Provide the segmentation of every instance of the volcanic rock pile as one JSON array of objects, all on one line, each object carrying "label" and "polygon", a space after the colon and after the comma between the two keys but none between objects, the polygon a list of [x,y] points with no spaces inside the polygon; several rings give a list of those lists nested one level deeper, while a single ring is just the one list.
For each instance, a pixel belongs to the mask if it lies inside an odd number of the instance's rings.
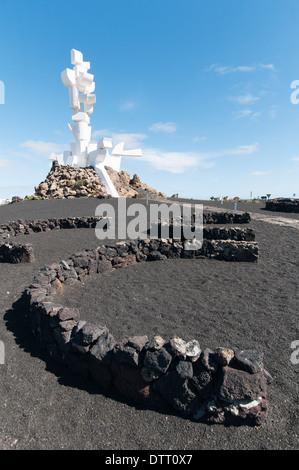
[{"label": "volcanic rock pile", "polygon": [[[93,167],[81,168],[77,168],[67,165],[63,166],[54,161],[50,171],[45,180],[35,187],[35,197],[46,199],[69,199],[79,197],[96,197],[103,198],[108,197],[106,187]],[[113,184],[118,192],[119,196],[131,198],[148,195],[151,197],[166,197],[166,194],[161,193],[141,182],[136,173],[131,180],[129,173],[123,170],[118,172],[109,167],[105,167]]]},{"label": "volcanic rock pile", "polygon": [[20,244],[5,242],[7,243],[0,243],[0,262],[7,263],[11,263],[13,264],[25,262],[27,263],[31,263],[35,261],[32,245],[28,243],[29,244]]}]

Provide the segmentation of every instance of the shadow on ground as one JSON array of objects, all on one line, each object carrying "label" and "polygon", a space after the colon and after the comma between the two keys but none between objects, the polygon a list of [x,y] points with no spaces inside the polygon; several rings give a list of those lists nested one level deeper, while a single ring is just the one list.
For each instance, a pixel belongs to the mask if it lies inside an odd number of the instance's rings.
[{"label": "shadow on ground", "polygon": [[[113,388],[107,392],[107,390],[103,388],[89,376],[75,372],[67,366],[59,363],[52,359],[40,345],[31,331],[28,317],[29,315],[29,304],[27,295],[24,291],[22,295],[18,300],[13,303],[12,308],[6,311],[4,317],[7,329],[13,333],[16,344],[27,353],[34,357],[38,358],[44,362],[46,366],[45,370],[50,373],[54,374],[57,378],[59,384],[85,391],[90,394],[101,394],[107,398],[127,405],[133,407],[137,410],[152,410],[161,414],[165,414],[175,416],[179,416],[173,409],[162,397],[151,405],[144,406],[136,403],[126,397],[121,395]],[[189,416],[185,417],[180,415],[181,418],[196,422]]]}]

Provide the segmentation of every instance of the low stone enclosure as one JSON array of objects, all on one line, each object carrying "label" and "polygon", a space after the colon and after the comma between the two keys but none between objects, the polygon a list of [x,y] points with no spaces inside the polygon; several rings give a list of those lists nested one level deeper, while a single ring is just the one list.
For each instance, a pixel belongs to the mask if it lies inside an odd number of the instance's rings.
[{"label": "low stone enclosure", "polygon": [[[206,256],[229,261],[258,261],[258,244],[255,240],[255,233],[252,228],[226,227],[207,227],[207,225],[214,224],[245,224],[249,223],[251,219],[249,214],[219,213],[203,213],[203,241],[202,248],[193,253],[184,251],[179,256],[186,257],[192,257],[196,255]],[[52,230],[79,228],[95,228],[101,217],[72,217],[29,221],[31,220],[20,220],[0,225],[0,262],[9,262],[14,263],[34,261],[34,254],[31,244],[19,244],[11,240],[13,238],[21,234],[29,234]],[[173,234],[173,224],[169,223],[169,237],[171,238]],[[167,256],[164,246],[159,256]],[[170,250],[170,256],[177,257],[173,254],[175,250]],[[178,243],[180,240],[173,240],[173,243]],[[182,232],[181,239],[185,241]]]},{"label": "low stone enclosure", "polygon": [[[241,350],[230,347],[202,348],[196,339],[187,342],[176,336],[166,339],[156,336],[152,338],[140,334],[117,342],[105,325],[89,323],[81,318],[79,309],[65,307],[57,302],[55,296],[69,286],[81,285],[90,276],[95,276],[124,267],[140,262],[160,261],[178,258],[200,258],[204,256],[229,261],[258,261],[258,246],[253,229],[234,227],[204,227],[203,247],[197,250],[184,250],[184,240],[148,240],[124,241],[103,245],[77,253],[66,259],[40,269],[25,292],[28,305],[28,316],[33,334],[50,359],[67,367],[76,373],[92,379],[99,385],[99,391],[107,393],[115,392],[138,406],[159,409],[163,403],[185,418],[214,424],[260,426],[265,422],[268,412],[267,388],[273,379],[264,368],[264,359],[262,350]],[[1,236],[6,240],[21,233],[30,233],[45,230],[82,227],[96,227],[97,218],[69,218],[35,222],[21,221],[0,226]]]},{"label": "low stone enclosure", "polygon": [[[135,403],[145,406],[154,407],[163,400],[176,412],[187,418],[213,423],[256,426],[261,425],[266,420],[268,408],[267,393],[267,386],[271,381],[271,376],[264,370],[262,350],[236,350],[232,348],[220,347],[213,350],[206,348],[202,350],[197,339],[187,342],[177,336],[166,340],[158,336],[150,338],[144,335],[133,336],[117,343],[105,325],[88,323],[81,318],[78,309],[65,307],[55,302],[55,294],[59,293],[67,286],[79,284],[91,275],[100,275],[107,270],[111,271],[143,261],[148,262],[167,259],[166,254],[171,248],[167,242],[160,242],[159,248],[151,241],[119,242],[113,245],[102,245],[94,250],[85,250],[55,264],[42,268],[26,290],[32,331],[39,342],[53,360],[70,367],[73,371],[92,377],[106,393],[113,390]],[[178,244],[176,248],[176,256],[184,248]]]},{"label": "low stone enclosure", "polygon": [[265,209],[271,211],[283,212],[292,213],[299,213],[299,201],[298,199],[294,200],[290,199],[280,199],[282,200],[277,199],[279,200],[266,201],[266,205]]},{"label": "low stone enclosure", "polygon": [[11,240],[19,235],[29,235],[33,233],[44,232],[54,230],[77,228],[94,228],[99,219],[95,217],[82,217],[80,218],[62,218],[38,220],[21,220],[10,222],[0,225],[0,262],[13,263],[28,262],[30,263],[35,261],[32,245],[30,243],[26,244],[19,244]]}]

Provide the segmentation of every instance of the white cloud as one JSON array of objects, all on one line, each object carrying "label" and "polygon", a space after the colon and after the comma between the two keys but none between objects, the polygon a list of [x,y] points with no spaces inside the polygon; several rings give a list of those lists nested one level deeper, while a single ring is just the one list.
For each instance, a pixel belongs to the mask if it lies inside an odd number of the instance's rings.
[{"label": "white cloud", "polygon": [[120,106],[120,110],[123,111],[129,111],[135,109],[137,106],[136,102],[127,100],[128,101],[126,101]]},{"label": "white cloud", "polygon": [[92,136],[93,139],[98,140],[103,137],[112,138],[113,146],[121,142],[125,142],[125,149],[135,148],[139,148],[143,145],[143,141],[147,138],[147,134],[137,133],[117,132],[106,129],[98,130],[93,131]]},{"label": "white cloud", "polygon": [[253,96],[251,93],[243,95],[235,96],[229,96],[228,99],[229,101],[236,102],[243,105],[245,104],[252,103],[260,99],[258,98],[260,97]]},{"label": "white cloud", "polygon": [[243,109],[245,110],[235,111],[232,113],[235,120],[236,119],[241,119],[249,116],[252,115],[252,110],[248,109]]},{"label": "white cloud", "polygon": [[[215,165],[214,159],[221,157],[229,156],[246,155],[259,151],[259,144],[243,145],[228,149],[223,149],[218,151],[202,153],[196,152],[181,152],[163,151],[156,148],[151,148],[144,146],[144,141],[149,137],[143,133],[116,132],[108,129],[93,130],[92,138],[97,140],[103,137],[111,137],[114,145],[120,142],[125,142],[125,149],[141,148],[143,153],[142,161],[149,163],[154,169],[167,171],[174,174],[178,174],[183,173],[197,167],[205,168],[209,168]],[[30,140],[21,144],[22,147],[34,154],[49,157],[52,152],[58,153],[68,149],[68,145],[62,145],[51,142],[37,141]],[[170,132],[171,126],[175,127],[176,123],[163,123],[169,127],[168,132]],[[204,140],[206,137],[199,137],[194,140]],[[161,123],[155,123],[160,125]]]},{"label": "white cloud", "polygon": [[274,64],[270,63],[271,64],[259,64],[260,67],[266,69],[273,70],[271,71],[275,70],[275,68]]},{"label": "white cloud", "polygon": [[209,160],[222,157],[230,156],[243,155],[247,155],[252,154],[258,151],[259,151],[259,146],[258,142],[253,144],[247,145],[242,145],[235,147],[227,149],[222,149],[218,151],[214,151],[203,153],[202,152],[201,157],[207,159],[205,160]]},{"label": "white cloud", "polygon": [[98,139],[102,137],[111,137],[113,140],[113,146],[120,142],[125,142],[125,148],[129,149],[132,148],[142,148],[142,161],[149,163],[155,170],[164,170],[176,174],[182,173],[188,170],[192,167],[201,166],[212,166],[212,163],[206,161],[206,156],[198,153],[186,152],[167,152],[154,148],[148,148],[143,145],[143,141],[148,137],[146,134],[138,133],[126,133],[111,131],[109,129],[95,130],[92,135],[93,139]]},{"label": "white cloud", "polygon": [[[44,157],[48,157],[53,153],[60,153],[64,151],[69,149],[69,146],[65,144],[59,144],[51,142],[39,141],[29,140],[20,144],[20,147],[24,148],[30,153]],[[30,157],[30,155],[24,154],[25,155],[20,154],[18,155],[20,156],[24,156],[25,159],[27,157],[25,156]]]},{"label": "white cloud", "polygon": [[239,146],[229,149],[224,149],[219,151],[203,153],[189,152],[166,152],[155,149],[146,148],[143,152],[143,160],[147,161],[158,170],[163,170],[178,174],[186,171],[190,171],[191,168],[201,167],[202,168],[212,168],[215,164],[214,159],[227,156],[248,155],[257,152],[259,149],[259,143],[253,143],[255,144]]},{"label": "white cloud", "polygon": [[37,162],[38,160],[37,154],[33,156],[32,154],[26,152],[22,152],[14,150],[10,150],[12,151],[10,152],[13,157],[22,158],[33,162]]},{"label": "white cloud", "polygon": [[293,161],[299,161],[299,156],[292,158]]},{"label": "white cloud", "polygon": [[218,154],[220,155],[218,156],[231,155],[246,155],[254,153],[258,151],[259,151],[259,144],[257,143],[253,143],[255,144],[248,145],[244,145],[233,148],[232,149],[224,150]]},{"label": "white cloud", "polygon": [[95,130],[92,135],[93,139],[98,139],[104,137],[109,137],[113,139],[113,146],[120,142],[125,142],[125,149],[141,148],[143,156],[141,160],[150,164],[156,170],[163,170],[174,174],[178,174],[186,172],[193,168],[199,167],[204,168],[212,168],[215,164],[214,159],[219,157],[239,155],[246,155],[251,154],[259,150],[259,144],[255,143],[250,145],[245,145],[213,152],[207,152],[203,153],[197,152],[187,152],[166,151],[155,148],[148,147],[144,145],[144,140],[149,136],[141,133],[130,133],[110,131],[109,129],[104,129],[100,130]]},{"label": "white cloud", "polygon": [[274,105],[270,108],[269,115],[271,119],[274,119],[277,115],[277,106],[274,106]]},{"label": "white cloud", "polygon": [[252,120],[256,121],[258,117],[263,113],[261,112],[256,112],[252,114],[250,118]]},{"label": "white cloud", "polygon": [[198,153],[192,152],[165,152],[158,149],[150,148],[145,148],[143,152],[143,160],[149,163],[157,170],[162,170],[167,171],[171,173],[178,174],[190,171],[191,168],[199,167],[208,168],[214,165],[212,162],[207,161],[206,155]]},{"label": "white cloud", "polygon": [[274,172],[271,170],[267,171],[255,171],[250,173],[250,175],[255,176],[263,176],[272,174]]},{"label": "white cloud", "polygon": [[273,64],[265,64],[259,63],[261,64],[250,65],[250,66],[246,65],[232,66],[227,65],[223,66],[219,66],[219,65],[214,64],[207,70],[212,70],[221,75],[223,75],[231,73],[241,72],[246,73],[255,71],[259,69],[265,69],[273,71],[275,70],[275,68]]},{"label": "white cloud", "polygon": [[66,135],[64,134],[66,133],[60,130],[54,130],[54,133],[57,135],[62,136]]},{"label": "white cloud", "polygon": [[0,168],[4,168],[8,166],[9,162],[7,159],[0,158]]},{"label": "white cloud", "polygon": [[149,130],[156,132],[160,132],[171,133],[175,132],[177,128],[177,124],[174,122],[166,122],[164,123],[160,122],[156,122],[158,123],[154,123],[151,127],[150,125]]},{"label": "white cloud", "polygon": [[18,195],[16,196],[25,197],[26,195],[30,195],[34,193],[34,185],[25,185],[19,184],[21,185],[9,185],[7,186],[1,185],[0,192],[0,198],[7,199],[11,200],[10,199],[14,196]]},{"label": "white cloud", "polygon": [[245,109],[243,110],[237,111],[233,111],[233,113],[232,114],[234,119],[236,120],[248,117],[252,120],[257,120],[257,118],[263,113],[259,111],[257,112],[253,112],[253,111],[249,109]]},{"label": "white cloud", "polygon": [[232,71],[235,72],[250,72],[256,70],[256,67],[252,66],[248,66],[244,65],[246,66],[238,66],[233,68]]},{"label": "white cloud", "polygon": [[206,140],[206,136],[197,136],[192,139],[194,143],[199,142],[197,141],[202,141]]},{"label": "white cloud", "polygon": [[210,70],[214,70],[217,73],[221,75],[223,75],[236,72],[250,72],[255,70],[256,68],[253,66],[238,66],[234,67],[230,66],[220,66],[215,65],[211,66]]}]

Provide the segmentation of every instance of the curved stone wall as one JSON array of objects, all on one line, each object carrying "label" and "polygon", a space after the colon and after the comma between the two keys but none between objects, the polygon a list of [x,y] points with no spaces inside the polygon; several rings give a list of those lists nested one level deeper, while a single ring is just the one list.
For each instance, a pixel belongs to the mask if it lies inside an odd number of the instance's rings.
[{"label": "curved stone wall", "polygon": [[[255,233],[252,228],[226,227],[209,227],[206,225],[203,228],[203,243],[201,249],[196,251],[192,251],[184,250],[184,245],[180,244],[180,240],[171,240],[164,244],[163,252],[158,255],[151,253],[151,257],[157,256],[176,257],[180,256],[185,257],[192,257],[199,255],[229,261],[235,261],[256,262],[258,259],[258,244],[255,240]],[[34,262],[34,256],[32,245],[28,243],[23,245],[15,243],[10,239],[22,234],[29,234],[51,230],[79,228],[95,228],[97,223],[104,217],[70,217],[68,218],[63,218],[27,221],[21,220],[0,225],[0,262],[9,262],[13,263],[24,262]],[[236,219],[230,217],[226,220],[226,216],[238,216],[238,214],[214,213],[209,213],[204,220],[204,224],[212,224],[211,220],[218,221],[220,224],[224,219],[230,223]],[[248,223],[249,220],[246,213],[241,215],[237,220],[242,223]],[[169,232],[170,238],[173,234],[173,225],[169,224]],[[152,246],[155,246],[160,240],[151,240]],[[181,239],[186,242],[182,231]]]},{"label": "curved stone wall", "polygon": [[23,262],[32,263],[35,259],[32,245],[30,243],[24,244],[19,244],[10,240],[19,235],[29,235],[33,233],[43,232],[53,230],[61,229],[84,228],[94,228],[101,217],[82,217],[72,218],[60,218],[37,220],[21,220],[9,222],[5,224],[0,225],[0,262],[11,263],[19,263]]},{"label": "curved stone wall", "polygon": [[[28,234],[57,229],[80,228],[94,228],[99,220],[103,219],[103,217],[88,216],[86,217],[78,217],[56,218],[29,220],[21,220],[13,221],[2,224],[0,224],[0,238],[5,239],[22,234]],[[203,225],[216,224],[246,224],[251,221],[251,217],[249,213],[240,214],[221,212],[208,212],[203,214]]]},{"label": "curved stone wall", "polygon": [[[159,336],[149,338],[145,335],[132,336],[118,343],[105,325],[88,323],[81,318],[79,309],[69,308],[55,302],[55,295],[67,286],[79,284],[90,275],[100,276],[103,271],[119,269],[142,261],[147,262],[187,256],[182,243],[173,241],[142,240],[135,242],[119,242],[112,245],[102,245],[94,250],[85,250],[55,264],[42,268],[26,291],[32,331],[42,346],[54,360],[66,365],[76,372],[90,376],[107,392],[114,390],[119,394],[144,406],[154,407],[158,403],[164,402],[176,412],[188,418],[211,423],[258,426],[266,420],[268,408],[267,387],[272,379],[264,368],[262,350],[247,350],[243,351],[225,347],[219,347],[213,350],[202,347],[196,339],[186,342],[181,338],[175,337],[164,339]],[[193,257],[198,258],[202,256],[201,252],[193,252]]]},{"label": "curved stone wall", "polygon": [[78,217],[56,218],[29,220],[21,220],[8,222],[0,225],[0,239],[5,240],[19,235],[36,233],[45,231],[61,229],[82,228],[94,228],[98,221],[102,219],[101,217],[88,216],[90,217]]}]

